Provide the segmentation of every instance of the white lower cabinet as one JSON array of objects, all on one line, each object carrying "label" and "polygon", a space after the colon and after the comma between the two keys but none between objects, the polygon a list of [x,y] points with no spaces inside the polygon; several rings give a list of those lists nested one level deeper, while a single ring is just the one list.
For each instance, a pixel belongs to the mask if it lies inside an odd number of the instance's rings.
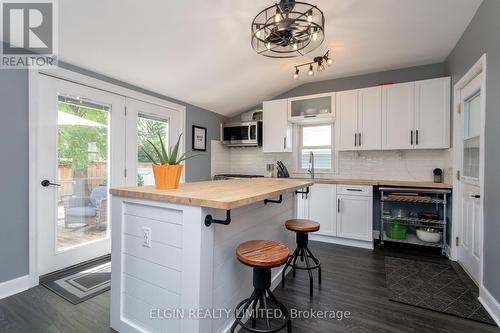
[{"label": "white lower cabinet", "polygon": [[337,195],[337,217],[336,230],[337,237],[368,241],[372,241],[372,230],[373,200],[372,196],[350,195]]},{"label": "white lower cabinet", "polygon": [[326,235],[335,236],[336,232],[335,223],[335,219],[336,203],[335,199],[336,195],[336,185],[324,184],[316,184],[310,188],[309,203],[309,219],[319,222],[321,226],[320,230],[316,233]]},{"label": "white lower cabinet", "polygon": [[312,238],[316,235],[320,235],[322,240],[327,242],[366,247],[370,247],[372,242],[373,216],[373,198],[371,186],[357,186],[326,184],[316,184],[310,187],[310,192],[307,196],[300,194],[297,195],[296,207],[296,218],[310,219],[320,223],[320,231],[313,233]]}]

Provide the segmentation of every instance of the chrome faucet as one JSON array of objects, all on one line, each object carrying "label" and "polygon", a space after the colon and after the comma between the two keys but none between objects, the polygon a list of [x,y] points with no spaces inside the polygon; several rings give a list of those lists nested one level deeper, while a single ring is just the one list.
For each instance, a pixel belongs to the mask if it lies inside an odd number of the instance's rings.
[{"label": "chrome faucet", "polygon": [[313,179],[315,178],[314,161],[314,154],[311,150],[310,152],[309,157],[309,169],[307,170],[310,174],[311,175],[311,179]]}]

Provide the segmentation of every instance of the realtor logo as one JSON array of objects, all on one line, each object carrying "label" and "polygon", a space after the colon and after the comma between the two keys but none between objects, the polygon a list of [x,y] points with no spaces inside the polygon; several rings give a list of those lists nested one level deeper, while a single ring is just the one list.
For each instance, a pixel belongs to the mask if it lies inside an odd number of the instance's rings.
[{"label": "realtor logo", "polygon": [[30,68],[53,67],[57,66],[57,24],[56,0],[33,0],[29,2],[17,0],[1,0],[1,9],[2,29],[1,34],[2,38],[1,67],[6,68]]}]

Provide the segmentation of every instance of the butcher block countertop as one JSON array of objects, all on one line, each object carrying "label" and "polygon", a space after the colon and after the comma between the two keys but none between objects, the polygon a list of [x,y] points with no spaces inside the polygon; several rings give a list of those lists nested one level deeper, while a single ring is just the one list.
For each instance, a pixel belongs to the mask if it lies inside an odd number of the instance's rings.
[{"label": "butcher block countertop", "polygon": [[318,178],[311,180],[317,184],[331,184],[354,185],[383,186],[406,187],[422,188],[445,189],[452,189],[454,185],[443,183],[424,182],[414,181],[388,180],[359,179],[343,179],[339,178],[325,179]]},{"label": "butcher block countertop", "polygon": [[266,178],[254,178],[252,179],[244,179],[196,182],[180,184],[178,189],[170,190],[159,190],[152,186],[120,188],[114,188],[109,191],[112,195],[156,201],[221,209],[232,209],[262,201],[265,199],[276,199],[280,195],[290,193],[314,184],[310,179],[288,179]]}]

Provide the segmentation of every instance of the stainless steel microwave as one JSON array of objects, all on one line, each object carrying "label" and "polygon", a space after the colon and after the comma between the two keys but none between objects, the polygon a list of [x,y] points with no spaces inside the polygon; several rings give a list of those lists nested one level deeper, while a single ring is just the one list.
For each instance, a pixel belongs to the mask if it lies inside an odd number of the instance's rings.
[{"label": "stainless steel microwave", "polygon": [[223,145],[230,147],[256,147],[262,145],[262,121],[250,121],[248,122],[240,122],[223,124],[221,128],[221,133],[222,141]]}]

